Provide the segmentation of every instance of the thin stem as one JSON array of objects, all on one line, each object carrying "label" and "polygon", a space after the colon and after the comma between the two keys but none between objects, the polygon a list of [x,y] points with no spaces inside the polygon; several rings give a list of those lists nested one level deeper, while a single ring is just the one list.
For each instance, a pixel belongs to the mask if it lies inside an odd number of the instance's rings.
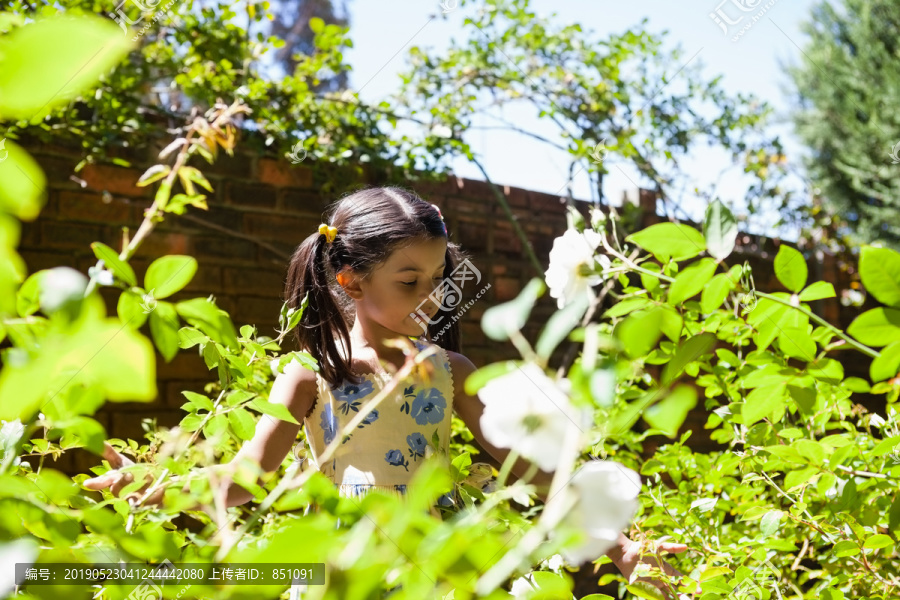
[{"label": "thin stem", "polygon": [[765,298],[795,309],[812,319],[857,349],[873,358],[880,356],[879,352],[857,341],[812,312],[800,306],[795,306],[789,301],[767,293],[755,291],[754,294],[761,298]]}]

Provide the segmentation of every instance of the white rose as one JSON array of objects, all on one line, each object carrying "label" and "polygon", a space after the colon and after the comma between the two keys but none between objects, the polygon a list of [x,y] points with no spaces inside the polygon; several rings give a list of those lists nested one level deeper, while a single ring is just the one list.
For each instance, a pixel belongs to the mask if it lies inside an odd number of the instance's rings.
[{"label": "white rose", "polygon": [[585,229],[583,234],[569,228],[563,235],[555,239],[549,255],[550,265],[545,274],[545,280],[550,290],[550,296],[558,299],[558,308],[561,309],[578,296],[591,293],[590,288],[602,281],[602,276],[596,273],[588,275],[583,270],[594,270],[598,261],[604,269],[608,269],[611,264],[608,257],[601,255],[595,260],[595,250],[601,242],[601,234],[591,229]]},{"label": "white rose", "polygon": [[577,409],[570,401],[565,391],[569,382],[565,381],[558,383],[550,379],[540,367],[531,362],[509,373],[493,379],[477,392],[485,407],[480,420],[480,426],[486,440],[497,447],[515,449],[518,454],[532,461],[545,471],[552,472],[559,462],[563,439],[570,421],[575,423],[583,432],[591,426],[591,412],[587,409]]},{"label": "white rose", "polygon": [[615,461],[591,460],[577,469],[566,489],[566,493],[574,493],[576,498],[576,503],[563,519],[564,524],[584,533],[585,539],[580,545],[572,548],[564,548],[560,551],[565,560],[575,566],[598,558],[615,545],[621,530],[630,523],[639,507],[638,496],[641,489],[640,476],[633,470]]},{"label": "white rose", "polygon": [[83,298],[88,282],[88,278],[78,271],[69,267],[56,267],[45,272],[40,283],[39,302],[42,310],[46,313],[54,312],[67,303]]}]

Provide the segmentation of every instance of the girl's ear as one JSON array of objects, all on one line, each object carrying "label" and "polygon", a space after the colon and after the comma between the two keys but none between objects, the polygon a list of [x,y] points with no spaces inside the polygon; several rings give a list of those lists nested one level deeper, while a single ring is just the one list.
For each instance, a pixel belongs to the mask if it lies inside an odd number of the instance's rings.
[{"label": "girl's ear", "polygon": [[341,271],[336,274],[336,279],[346,294],[355,300],[361,299],[362,293],[356,277],[352,273],[352,269],[346,265]]}]

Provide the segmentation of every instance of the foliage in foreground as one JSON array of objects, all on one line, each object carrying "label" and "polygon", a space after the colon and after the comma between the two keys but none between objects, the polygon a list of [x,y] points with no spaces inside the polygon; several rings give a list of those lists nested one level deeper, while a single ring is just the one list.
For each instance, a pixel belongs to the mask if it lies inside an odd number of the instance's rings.
[{"label": "foliage in foreground", "polygon": [[[530,489],[521,482],[485,494],[464,483],[471,457],[455,444],[450,467],[436,459],[421,468],[405,502],[375,493],[360,501],[341,497],[321,474],[299,470],[292,456],[259,487],[252,465],[243,465],[234,476],[256,495],[252,508],[224,509],[220,488],[197,468],[230,461],[261,418],[292,418],[266,398],[274,370],[295,359],[316,368],[305,353],[280,354],[279,340],[260,335],[251,324],[238,327],[211,299],[165,300],[188,284],[197,264],[188,256],[159,257],[139,282],[128,263],[134,240],[119,251],[94,243],[99,263],[86,277],[64,267],[28,275],[15,252],[19,221],[39,214],[41,197],[5,175],[11,163],[40,174],[19,149],[3,167],[3,250],[10,259],[0,277],[3,335],[9,342],[0,373],[0,448],[0,526],[1,552],[37,566],[50,562],[326,562],[329,585],[311,588],[312,598],[369,597],[401,584],[396,599],[437,596],[503,598],[508,576],[535,570],[530,597],[570,597],[571,578],[552,556],[578,543],[576,530],[559,526],[549,540],[547,511],[510,502]],[[845,334],[812,313],[807,303],[835,295],[828,282],[809,282],[805,259],[785,244],[775,261],[776,276],[787,291],[758,291],[746,266],[725,266],[737,233],[733,217],[717,202],[708,211],[704,233],[668,222],[632,234],[620,244],[615,224],[594,213],[589,230],[575,216],[550,265],[569,285],[549,290],[563,304],[533,346],[518,332],[546,285],[537,279],[515,301],[486,310],[483,327],[494,339],[510,339],[522,352],[523,361],[486,366],[466,383],[471,393],[530,364],[544,369],[553,350],[566,339],[582,344],[582,353],[567,374],[572,402],[593,414],[586,444],[559,466],[569,472],[584,459],[611,456],[645,476],[632,538],[666,536],[688,543],[694,551],[674,563],[702,585],[704,599],[760,595],[765,598],[891,598],[897,595],[898,476],[897,373],[900,360],[900,254],[883,248],[864,247],[859,267],[865,290],[883,305],[860,315]],[[152,474],[157,485],[174,482],[161,510],[106,495],[99,502],[70,479],[46,465],[46,458],[80,446],[99,451],[106,432],[92,417],[103,402],[155,398],[155,368],[151,343],[167,358],[182,350],[198,351],[217,376],[204,394],[186,393],[185,415],[178,429],[153,431],[148,444],[123,439],[118,446],[143,461],[130,470]],[[233,107],[220,107],[186,127],[184,137],[170,148],[174,162],[149,169],[141,184],[157,184],[157,199],[142,227],[145,237],[164,214],[203,204],[203,173],[186,163],[197,154],[213,160],[218,146],[230,150]],[[677,434],[687,412],[697,401],[701,390],[714,439],[730,446],[729,452],[698,454]],[[18,597],[125,597],[132,588],[109,583],[101,588],[32,586]],[[198,587],[165,590],[168,596],[219,598],[277,596],[284,588]],[[424,510],[453,484],[462,488],[467,507],[440,520]],[[846,377],[837,356],[856,351],[872,357],[869,381]],[[591,282],[619,301],[598,319],[582,319],[596,303]],[[639,458],[643,438],[660,432],[675,440],[646,461]],[[860,392],[885,396],[886,416],[867,413],[852,401]],[[116,317],[106,316],[97,285],[121,289]],[[174,519],[196,501],[209,508],[190,512],[200,527],[188,531]],[[284,311],[281,335],[297,324],[301,313]],[[642,417],[652,428],[638,435],[630,427]],[[650,592],[629,584],[630,592],[646,598]],[[323,510],[303,514],[311,502]],[[149,320],[149,339],[139,330]]]}]

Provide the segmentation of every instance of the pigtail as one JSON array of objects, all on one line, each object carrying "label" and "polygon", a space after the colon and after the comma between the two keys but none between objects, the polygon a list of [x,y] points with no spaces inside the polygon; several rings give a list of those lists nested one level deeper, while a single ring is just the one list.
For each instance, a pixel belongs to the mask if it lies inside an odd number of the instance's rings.
[{"label": "pigtail", "polygon": [[[350,346],[350,337],[343,312],[334,294],[331,284],[334,274],[328,267],[328,253],[337,251],[338,241],[328,244],[325,235],[317,233],[311,235],[299,245],[292,256],[288,269],[285,299],[289,307],[299,310],[304,297],[309,296],[308,303],[300,322],[294,333],[300,350],[308,351],[318,362],[321,376],[333,386],[337,386],[346,379],[357,381],[350,368],[352,357]],[[343,358],[339,352],[336,342],[339,337],[347,350],[348,359]]]}]

